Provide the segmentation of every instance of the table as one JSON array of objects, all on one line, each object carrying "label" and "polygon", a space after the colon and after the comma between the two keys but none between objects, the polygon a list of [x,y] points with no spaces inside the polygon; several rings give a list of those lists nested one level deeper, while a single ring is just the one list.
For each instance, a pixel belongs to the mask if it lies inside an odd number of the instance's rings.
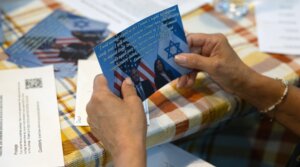
[{"label": "table", "polygon": [[[172,141],[209,128],[214,125],[231,120],[241,115],[251,108],[248,104],[236,97],[225,92],[207,76],[203,73],[199,73],[196,86],[191,89],[177,89],[174,81],[164,87],[149,98],[149,104],[151,124],[148,128],[147,139],[147,147],[151,147],[155,145]],[[286,79],[292,84],[296,85],[299,83],[300,67],[300,57],[290,55],[270,54],[259,52],[258,48],[255,22],[253,12],[243,19],[237,20],[232,20],[213,10],[211,5],[207,4],[183,17],[184,26],[187,32],[193,32],[214,33],[218,32],[223,33],[228,37],[229,41],[244,62],[258,72],[271,77],[277,77]],[[91,133],[89,127],[76,127],[73,125],[76,94],[76,77],[56,80],[58,107],[58,112],[60,117],[62,141],[65,164],[67,166],[103,166],[111,161],[110,157],[105,151],[102,146],[98,141]],[[251,134],[255,135],[251,139],[253,154],[248,155],[249,163],[253,160],[267,162],[273,166],[284,166],[290,155],[294,146],[297,141],[296,137],[276,123],[271,123],[264,119],[256,121],[258,122]],[[8,47],[31,28],[55,9],[60,8],[71,11],[73,10],[53,0],[33,0],[20,5],[20,8],[14,10],[2,9],[1,11],[4,15],[4,22],[6,42],[4,48]],[[4,60],[0,62],[0,69],[17,68],[17,66]],[[5,54],[2,49],[0,52],[0,58],[5,59]],[[236,143],[227,143],[227,148],[232,148]],[[246,148],[238,147],[238,150],[251,148]]]}]

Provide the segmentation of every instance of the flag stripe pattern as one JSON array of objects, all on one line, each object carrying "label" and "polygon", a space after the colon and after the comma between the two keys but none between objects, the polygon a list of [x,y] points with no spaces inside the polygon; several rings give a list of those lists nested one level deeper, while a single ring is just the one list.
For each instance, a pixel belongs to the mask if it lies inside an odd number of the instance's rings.
[{"label": "flag stripe pattern", "polygon": [[[58,49],[49,48],[45,48],[43,49],[39,49],[35,50],[34,54],[38,56],[36,57],[41,60],[43,64],[52,64],[61,63],[70,62],[60,57],[59,56],[60,50]],[[67,38],[57,38],[54,45],[58,46],[59,47],[65,47],[70,44],[76,43],[80,43],[82,42],[78,39],[74,37],[71,37]]]}]

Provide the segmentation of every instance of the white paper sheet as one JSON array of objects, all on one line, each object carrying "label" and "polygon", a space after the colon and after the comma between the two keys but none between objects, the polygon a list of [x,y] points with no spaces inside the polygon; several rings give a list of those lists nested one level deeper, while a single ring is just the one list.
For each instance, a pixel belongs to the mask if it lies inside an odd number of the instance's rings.
[{"label": "white paper sheet", "polygon": [[264,52],[291,54],[300,55],[300,0],[261,0],[256,2],[256,16],[259,45],[260,50]]},{"label": "white paper sheet", "polygon": [[77,126],[88,126],[87,119],[86,106],[90,99],[93,91],[93,83],[95,76],[102,73],[98,62],[93,60],[79,60],[78,63],[77,87],[76,97],[75,120],[74,124]]},{"label": "white paper sheet", "polygon": [[[97,60],[79,60],[78,62],[78,66],[77,87],[76,98],[75,117],[74,124],[77,126],[88,126],[87,119],[86,106],[88,103],[91,97],[93,89],[93,83],[95,76],[102,73],[101,69]],[[149,116],[148,99],[143,102],[144,109],[146,114],[147,124],[149,125],[150,119],[149,121]]]},{"label": "white paper sheet", "polygon": [[39,68],[11,70],[0,71],[0,77],[1,79],[0,86],[0,166],[45,167],[64,166],[63,154],[58,111],[53,66],[49,66]]},{"label": "white paper sheet", "polygon": [[210,0],[146,0],[148,1],[142,0],[108,0],[110,1],[104,0],[92,0],[94,1],[86,0],[59,0],[68,5],[76,10],[83,15],[91,18],[97,20],[104,21],[109,23],[109,27],[113,32],[117,33],[123,30],[134,23],[146,17],[159,11],[167,8],[177,4],[179,5],[179,8],[182,15],[186,14],[192,11],[205,3],[212,1]]},{"label": "white paper sheet", "polygon": [[172,144],[167,143],[169,144],[164,144],[147,150],[147,167],[213,167],[213,165],[203,160],[198,158],[191,154]]}]

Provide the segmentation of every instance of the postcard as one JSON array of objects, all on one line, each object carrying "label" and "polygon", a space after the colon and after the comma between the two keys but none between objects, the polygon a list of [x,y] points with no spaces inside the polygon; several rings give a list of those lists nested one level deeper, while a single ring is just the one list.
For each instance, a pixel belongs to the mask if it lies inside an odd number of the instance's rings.
[{"label": "postcard", "polygon": [[5,70],[0,71],[1,84],[0,91],[0,166],[16,166],[49,167],[64,166],[64,164],[60,126],[58,108],[56,94],[54,74],[53,66],[45,66],[47,67],[42,67],[27,69]]},{"label": "postcard", "polygon": [[[79,60],[78,65],[77,85],[76,94],[76,98],[75,117],[74,124],[77,126],[88,126],[87,119],[86,106],[88,103],[91,97],[93,89],[93,84],[95,76],[99,74],[102,74],[99,64],[97,60]],[[149,116],[149,111],[148,102],[146,99],[143,103],[144,109],[146,116],[147,124],[150,125]]]},{"label": "postcard", "polygon": [[100,44],[95,47],[95,52],[99,61],[102,70],[108,81],[109,87],[116,95],[121,96],[121,83],[126,77],[130,77],[134,83],[138,94],[143,101],[157,90],[176,78],[191,71],[181,67],[176,64],[174,60],[175,55],[184,52],[189,52],[189,49],[185,35],[179,11],[178,6],[174,6],[165,10],[148,17],[133,25],[106,41]]},{"label": "postcard", "polygon": [[77,71],[77,61],[80,59],[87,59],[93,51],[94,46],[102,42],[109,34],[109,32],[107,28],[108,24],[79,16],[60,10],[56,10],[50,15],[38,24],[22,37],[14,44],[5,51],[9,56],[8,60],[22,66],[31,67],[35,67],[52,64],[54,65],[55,75],[57,78],[68,77],[73,77]]},{"label": "postcard", "polygon": [[102,73],[98,62],[94,60],[79,60],[78,65],[77,85],[76,94],[75,118],[74,123],[77,126],[88,126],[87,119],[86,106],[88,103],[91,97],[93,90],[93,85],[95,76]]}]

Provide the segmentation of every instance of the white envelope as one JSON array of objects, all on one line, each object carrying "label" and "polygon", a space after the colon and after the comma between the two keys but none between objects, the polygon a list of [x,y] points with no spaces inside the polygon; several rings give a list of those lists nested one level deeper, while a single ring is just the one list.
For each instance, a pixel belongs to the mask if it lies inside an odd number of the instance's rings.
[{"label": "white envelope", "polygon": [[[86,106],[88,103],[91,97],[93,89],[93,82],[96,75],[101,74],[102,74],[102,69],[101,71],[100,66],[97,60],[79,60],[78,62],[78,66],[77,87],[76,98],[75,117],[74,124],[77,126],[88,126],[87,119]],[[149,124],[149,115],[148,100],[144,100],[143,104],[146,115],[147,121],[148,126]]]},{"label": "white envelope", "polygon": [[54,72],[53,66],[49,66],[45,67],[27,69],[7,70],[0,71],[0,76],[1,80],[0,85],[0,166],[11,167],[17,166],[28,167],[49,167],[64,166],[64,161],[63,157],[62,144],[60,129],[59,117],[55,85]]}]

